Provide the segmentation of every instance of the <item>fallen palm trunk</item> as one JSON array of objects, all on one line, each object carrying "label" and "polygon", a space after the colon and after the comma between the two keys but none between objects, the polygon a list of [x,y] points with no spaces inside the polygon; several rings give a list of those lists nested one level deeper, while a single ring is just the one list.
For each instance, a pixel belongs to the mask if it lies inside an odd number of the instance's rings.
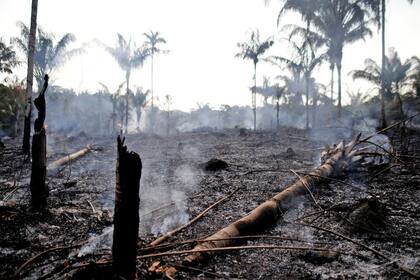
[{"label": "fallen palm trunk", "polygon": [[124,144],[125,138],[118,137],[118,155],[116,171],[115,209],[114,212],[114,225],[112,251],[113,267],[116,279],[136,279],[136,262],[137,244],[139,224],[139,193],[142,164],[141,160],[138,154],[133,152],[129,152]]},{"label": "fallen palm trunk", "polygon": [[62,166],[85,155],[93,150],[91,145],[89,145],[84,148],[76,152],[64,157],[57,160],[49,164],[47,168],[49,172],[50,171],[53,171]]},{"label": "fallen palm trunk", "polygon": [[[352,142],[346,145],[342,142],[335,148],[329,149],[322,154],[321,161],[321,166],[307,175],[300,178],[287,188],[256,208],[247,215],[234,222],[205,239],[205,241],[194,247],[191,254],[184,258],[183,264],[190,265],[204,260],[214,252],[216,248],[222,248],[231,246],[235,244],[235,237],[255,234],[274,225],[281,217],[283,213],[294,206],[296,199],[302,196],[310,194],[320,183],[327,182],[329,177],[336,177],[343,174],[360,163],[362,157],[358,156],[358,151],[354,149],[355,145],[359,143],[360,135],[358,135]],[[174,268],[169,266],[168,268],[172,273]]]},{"label": "fallen palm trunk", "polygon": [[45,182],[46,178],[46,131],[44,127],[44,123],[46,115],[46,108],[45,95],[48,85],[48,75],[45,75],[43,88],[39,95],[34,101],[35,106],[38,111],[38,116],[34,123],[34,134],[32,140],[32,161],[30,185],[31,197],[31,204],[34,210],[38,210],[45,207],[47,203],[48,188]]}]

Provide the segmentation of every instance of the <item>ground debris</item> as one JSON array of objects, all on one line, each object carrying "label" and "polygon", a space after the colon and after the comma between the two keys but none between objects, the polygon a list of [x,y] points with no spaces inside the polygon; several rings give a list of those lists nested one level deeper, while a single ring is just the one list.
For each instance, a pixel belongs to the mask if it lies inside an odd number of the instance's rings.
[{"label": "ground debris", "polygon": [[201,168],[205,171],[210,172],[214,172],[226,169],[229,167],[228,163],[222,160],[215,158],[213,158],[211,159],[205,163],[200,164],[200,168]]}]

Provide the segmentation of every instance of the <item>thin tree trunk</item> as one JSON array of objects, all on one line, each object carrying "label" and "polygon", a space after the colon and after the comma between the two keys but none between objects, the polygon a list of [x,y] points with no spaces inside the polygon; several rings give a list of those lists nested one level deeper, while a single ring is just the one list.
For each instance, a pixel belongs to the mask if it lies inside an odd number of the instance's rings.
[{"label": "thin tree trunk", "polygon": [[46,74],[45,79],[44,86],[38,97],[34,101],[36,109],[38,110],[38,116],[34,124],[34,133],[32,141],[32,164],[30,184],[31,198],[31,203],[34,210],[38,210],[44,208],[47,204],[48,188],[45,183],[46,177],[46,168],[47,164],[46,155],[46,131],[44,127],[44,123],[46,115],[46,110],[45,93],[48,86],[48,77]]},{"label": "thin tree trunk", "polygon": [[279,129],[279,125],[280,127],[279,122],[279,108],[280,110],[279,106],[279,102],[280,98],[277,98],[276,107],[276,112],[277,116],[276,114],[277,120],[277,125],[276,127],[278,132]]},{"label": "thin tree trunk", "polygon": [[30,30],[28,44],[28,58],[27,78],[26,97],[27,101],[26,103],[24,125],[23,144],[22,149],[23,153],[29,156],[30,154],[30,139],[31,127],[32,101],[33,74],[34,68],[34,58],[36,38],[37,15],[38,5],[38,0],[32,0]]},{"label": "thin tree trunk", "polygon": [[318,127],[317,126],[317,110],[318,96],[318,92],[313,92],[313,105],[312,122],[312,128]]},{"label": "thin tree trunk", "polygon": [[379,129],[383,129],[383,128],[387,127],[386,121],[385,108],[385,84],[384,77],[386,56],[385,51],[385,24],[386,2],[385,0],[381,0],[381,7],[382,5],[381,13],[382,35],[382,57],[381,78],[381,106],[380,121],[380,125]]},{"label": "thin tree trunk", "polygon": [[334,102],[333,100],[334,96],[334,70],[335,68],[333,62],[330,67],[331,73],[331,83],[330,88],[331,100],[331,104],[335,103]]},{"label": "thin tree trunk", "polygon": [[151,104],[152,109],[153,111],[154,103],[154,54],[152,51],[151,60],[151,97],[152,95]]},{"label": "thin tree trunk", "polygon": [[152,134],[154,131],[155,119],[154,100],[154,51],[154,47],[152,46],[151,65],[151,104],[151,126]]},{"label": "thin tree trunk", "polygon": [[127,71],[126,76],[127,89],[126,90],[126,104],[125,121],[125,134],[128,134],[128,126],[129,108],[129,87],[130,75],[130,71]]},{"label": "thin tree trunk", "polygon": [[338,75],[338,118],[341,118],[342,112],[342,90],[341,85],[342,87],[341,72],[341,63],[337,65]]},{"label": "thin tree trunk", "polygon": [[115,194],[114,225],[112,251],[113,267],[116,279],[136,279],[136,262],[137,244],[139,224],[139,197],[140,181],[142,169],[142,163],[138,154],[133,152],[129,152],[124,144],[125,138],[121,139],[118,135],[118,154],[116,170],[116,185]]},{"label": "thin tree trunk", "polygon": [[307,74],[305,74],[305,90],[306,100],[305,104],[306,116],[306,130],[310,129],[309,128],[309,78]]},{"label": "thin tree trunk", "polygon": [[256,94],[257,80],[256,82],[257,76],[256,78],[257,74],[257,63],[254,63],[254,88],[252,94],[252,105],[253,115],[254,127],[254,131],[258,130],[257,129],[256,120]]},{"label": "thin tree trunk", "polygon": [[117,119],[116,110],[116,101],[117,100],[113,101],[112,108],[113,106],[112,115],[112,130],[111,128],[112,133],[115,133],[116,129],[116,117]]}]

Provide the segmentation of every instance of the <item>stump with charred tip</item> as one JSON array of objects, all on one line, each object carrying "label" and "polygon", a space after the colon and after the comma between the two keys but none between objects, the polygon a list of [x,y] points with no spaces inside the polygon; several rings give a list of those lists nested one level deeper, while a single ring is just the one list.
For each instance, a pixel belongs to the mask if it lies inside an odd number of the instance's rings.
[{"label": "stump with charred tip", "polygon": [[124,144],[124,138],[122,139],[118,135],[118,154],[116,170],[116,183],[115,198],[114,221],[113,243],[112,248],[113,268],[116,278],[127,279],[136,279],[136,262],[137,244],[139,224],[139,193],[142,164],[140,157],[136,152],[129,152]]},{"label": "stump with charred tip", "polygon": [[46,180],[46,168],[47,164],[46,155],[46,131],[44,127],[44,123],[46,114],[46,110],[45,93],[48,86],[48,75],[45,75],[43,88],[39,95],[34,101],[35,106],[38,111],[38,116],[34,124],[34,134],[32,140],[32,158],[31,179],[30,183],[31,199],[31,205],[34,210],[39,210],[45,207],[47,203],[48,187],[45,182]]}]

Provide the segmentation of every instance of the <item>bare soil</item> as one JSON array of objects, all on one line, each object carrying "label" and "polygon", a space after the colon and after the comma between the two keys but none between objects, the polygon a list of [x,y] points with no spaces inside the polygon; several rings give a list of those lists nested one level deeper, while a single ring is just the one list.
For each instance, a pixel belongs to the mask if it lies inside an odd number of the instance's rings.
[{"label": "bare soil", "polygon": [[[313,194],[318,205],[309,197],[295,202],[294,209],[286,213],[278,225],[260,234],[268,236],[281,236],[299,240],[290,241],[264,238],[250,240],[240,245],[276,245],[296,247],[320,247],[343,252],[322,254],[309,250],[283,250],[265,249],[243,250],[219,253],[197,267],[200,271],[178,266],[177,279],[208,278],[273,279],[410,279],[409,275],[397,267],[396,262],[420,275],[420,215],[419,132],[412,131],[409,157],[401,157],[375,170],[354,173],[340,179],[345,182],[330,181]],[[290,170],[306,172],[319,165],[320,154],[324,144],[333,144],[308,139],[302,130],[283,128],[278,133],[234,131],[183,133],[167,137],[140,135],[129,135],[126,141],[128,148],[140,154],[143,162],[143,173],[141,181],[141,196],[139,256],[147,253],[140,247],[153,241],[158,235],[187,222],[213,203],[234,190],[239,189],[232,197],[207,213],[201,220],[172,237],[168,243],[205,237],[239,218],[298,179]],[[75,161],[48,176],[49,196],[47,209],[40,213],[33,213],[28,205],[30,200],[29,191],[30,165],[20,153],[20,139],[6,140],[4,148],[0,152],[0,279],[110,279],[110,265],[100,263],[110,259],[116,153],[116,137],[92,138],[86,135],[68,138],[58,135],[49,135],[48,162],[52,161],[94,143],[98,149]],[[152,277],[147,270],[154,261],[160,260],[166,264],[180,264],[183,256],[138,260],[138,274],[141,279]],[[331,234],[298,223],[303,222],[333,230],[379,251],[390,258],[390,262],[353,243]],[[229,165],[227,169],[213,172],[204,171],[201,167],[212,158],[223,160]],[[375,202],[381,210],[365,209],[367,200]],[[170,250],[190,250],[194,244],[176,246]],[[20,266],[41,252],[46,252],[32,260],[17,273]]]}]

